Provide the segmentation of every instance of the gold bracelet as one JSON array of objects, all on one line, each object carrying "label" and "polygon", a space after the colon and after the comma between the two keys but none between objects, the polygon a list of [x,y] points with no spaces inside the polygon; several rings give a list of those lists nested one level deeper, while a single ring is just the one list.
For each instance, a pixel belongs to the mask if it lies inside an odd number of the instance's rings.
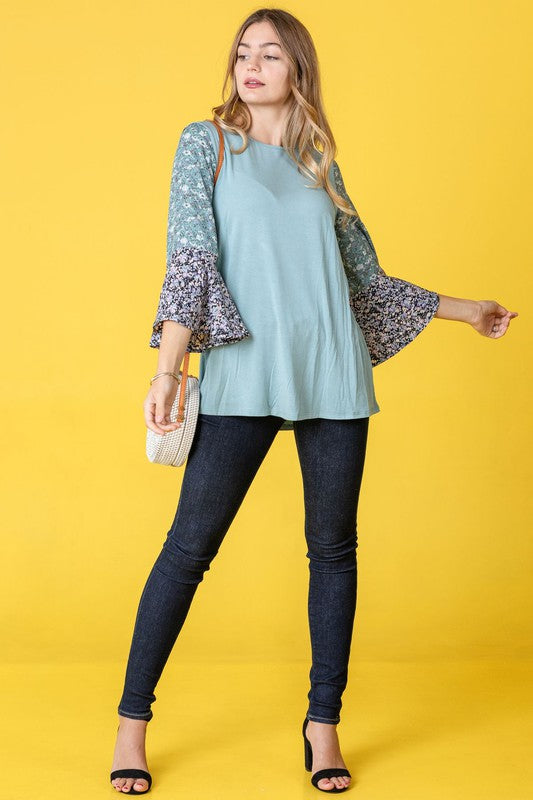
[{"label": "gold bracelet", "polygon": [[174,377],[179,383],[180,379],[178,375],[177,375],[173,372],[160,372],[162,373],[158,373],[151,378],[150,381],[150,386],[154,380],[159,377],[165,375],[170,375]]}]

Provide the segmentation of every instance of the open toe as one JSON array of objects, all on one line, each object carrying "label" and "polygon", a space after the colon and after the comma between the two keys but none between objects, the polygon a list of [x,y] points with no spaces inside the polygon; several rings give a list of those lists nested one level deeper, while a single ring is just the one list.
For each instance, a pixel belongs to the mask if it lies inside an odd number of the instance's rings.
[{"label": "open toe", "polygon": [[142,779],[147,781],[148,785],[147,789],[140,791],[133,788],[134,784],[132,786],[129,791],[128,791],[123,794],[134,795],[146,794],[150,790],[152,783],[152,778],[149,772],[141,769],[133,768],[129,768],[127,769],[119,769],[111,772],[110,777],[111,782],[119,778],[129,778]]}]

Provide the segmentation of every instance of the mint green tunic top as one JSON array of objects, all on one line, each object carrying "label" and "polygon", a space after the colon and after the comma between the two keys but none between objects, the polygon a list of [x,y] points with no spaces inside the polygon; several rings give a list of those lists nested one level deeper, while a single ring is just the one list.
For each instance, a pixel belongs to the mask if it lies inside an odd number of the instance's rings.
[{"label": "mint green tunic top", "polygon": [[[324,188],[305,188],[311,181],[301,174],[284,148],[250,139],[247,149],[241,154],[231,154],[230,143],[237,149],[242,142],[241,137],[225,131],[224,161],[214,189],[213,204],[219,243],[218,268],[251,336],[237,342],[203,351],[200,362],[200,409],[202,413],[228,415],[277,415],[288,421],[316,418],[345,419],[366,417],[380,410],[375,397],[371,362],[365,340],[349,305],[349,289],[334,229],[336,208]],[[205,122],[215,148],[219,138],[213,124]]]},{"label": "mint green tunic top", "polygon": [[[217,130],[208,120],[189,123],[181,133],[172,168],[168,221],[166,269],[149,345],[159,348],[163,322],[171,319],[191,329],[187,352],[200,352],[200,412],[217,415],[280,416],[284,421],[280,429],[292,429],[294,421],[316,418],[349,419],[371,416],[380,410],[374,391],[372,367],[391,357],[415,338],[435,315],[440,300],[437,293],[384,273],[369,234],[360,217],[344,215],[334,204],[324,188],[313,186],[311,179],[303,175],[283,147],[265,144],[249,137],[248,147],[240,154],[231,153],[230,147],[239,148],[243,141],[239,135],[224,130],[224,158],[215,186],[219,142]],[[339,166],[332,161],[329,180],[355,211],[346,191]]]}]

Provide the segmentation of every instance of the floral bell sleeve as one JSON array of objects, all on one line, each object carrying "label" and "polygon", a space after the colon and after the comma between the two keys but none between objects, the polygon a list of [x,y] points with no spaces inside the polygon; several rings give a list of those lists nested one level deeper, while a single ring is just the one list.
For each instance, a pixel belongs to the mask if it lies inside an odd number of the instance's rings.
[{"label": "floral bell sleeve", "polygon": [[201,352],[207,349],[241,340],[250,335],[216,265],[218,257],[218,240],[212,202],[217,161],[208,133],[200,122],[191,122],[183,129],[173,161],[168,218],[166,269],[149,346],[157,349],[160,345],[162,329],[164,320],[173,320],[192,330],[187,352]]},{"label": "floral bell sleeve", "polygon": [[[368,231],[360,218],[347,215],[337,208],[335,229],[342,259],[350,290],[350,306],[365,338],[373,367],[394,355],[409,343],[424,329],[434,316],[439,306],[439,294],[396,277],[388,276],[379,264],[377,254]],[[336,161],[332,161],[333,174],[337,191],[354,207],[346,191],[340,169]],[[347,216],[346,229],[341,228],[341,220]]]}]

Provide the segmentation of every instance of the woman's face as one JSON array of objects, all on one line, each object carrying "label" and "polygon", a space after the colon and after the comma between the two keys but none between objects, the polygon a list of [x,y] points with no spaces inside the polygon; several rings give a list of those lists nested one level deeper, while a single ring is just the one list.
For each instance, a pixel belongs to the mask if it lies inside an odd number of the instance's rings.
[{"label": "woman's face", "polygon": [[[250,25],[244,32],[238,46],[235,68],[235,75],[236,87],[241,100],[250,106],[267,106],[277,105],[282,106],[290,93],[289,80],[289,63],[285,53],[282,49],[279,38],[271,24],[265,20]],[[245,82],[250,79],[255,79],[261,83],[255,86],[247,86]]]}]

